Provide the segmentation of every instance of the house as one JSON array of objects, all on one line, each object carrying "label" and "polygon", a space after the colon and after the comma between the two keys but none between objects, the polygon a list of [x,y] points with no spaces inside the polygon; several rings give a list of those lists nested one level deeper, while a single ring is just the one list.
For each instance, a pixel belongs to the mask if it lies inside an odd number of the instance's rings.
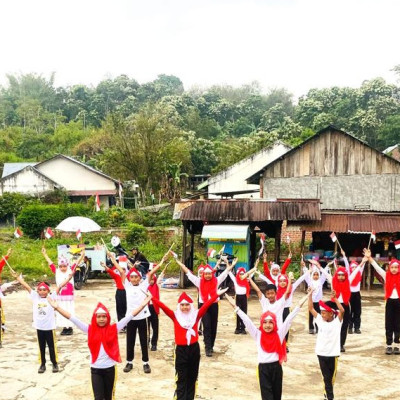
[{"label": "house", "polygon": [[265,148],[258,152],[236,163],[222,171],[212,176],[206,181],[196,187],[200,190],[208,188],[208,199],[215,199],[227,197],[244,198],[259,198],[260,190],[258,182],[247,183],[246,179],[264,166],[274,161],[290,150],[290,147],[278,142],[272,147]]},{"label": "house", "polygon": [[383,153],[399,161],[400,161],[400,149],[398,144],[391,146],[382,151],[384,152]]},{"label": "house", "polygon": [[0,180],[0,195],[6,192],[22,193],[40,197],[47,193],[56,189],[61,189],[66,191],[72,202],[86,201],[88,197],[98,194],[102,205],[106,208],[116,203],[116,196],[118,195],[119,181],[71,157],[59,154],[47,160],[37,163],[5,163],[2,177]]},{"label": "house", "polygon": [[347,241],[345,249],[350,255],[363,241],[367,246],[371,231],[381,235],[376,245],[371,244],[373,252],[390,256],[390,247],[395,251],[392,243],[396,240],[400,225],[400,162],[373,148],[364,142],[343,131],[332,126],[328,126],[301,144],[265,166],[247,179],[249,183],[260,183],[260,197],[303,201],[308,198],[321,201],[321,219],[310,223],[288,223],[288,228],[313,233],[313,242],[318,241],[317,248],[328,248],[333,246],[328,234],[335,231],[342,243]]}]

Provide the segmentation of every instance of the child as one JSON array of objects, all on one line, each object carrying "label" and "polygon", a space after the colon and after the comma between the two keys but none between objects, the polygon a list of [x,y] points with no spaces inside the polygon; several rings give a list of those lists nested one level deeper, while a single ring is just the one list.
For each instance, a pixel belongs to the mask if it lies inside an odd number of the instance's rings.
[{"label": "child", "polygon": [[53,300],[48,300],[52,307],[66,318],[71,320],[80,330],[87,334],[88,338],[88,345],[91,356],[91,380],[95,400],[114,400],[116,376],[116,364],[121,362],[118,340],[118,332],[147,305],[152,296],[147,296],[143,302],[134,310],[116,324],[110,324],[111,320],[109,311],[102,303],[98,303],[93,313],[90,325],[82,322],[67,311],[58,306],[57,302]]},{"label": "child", "polygon": [[283,378],[282,363],[287,360],[286,353],[286,349],[285,336],[288,331],[293,320],[306,300],[308,296],[305,296],[300,303],[288,316],[283,324],[279,326],[276,315],[273,312],[267,311],[262,314],[259,328],[257,328],[251,320],[240,308],[236,306],[234,301],[230,296],[226,295],[227,299],[237,314],[243,321],[250,334],[256,342],[258,351],[258,375],[261,392],[261,396],[263,400],[280,400],[282,396],[282,382]]},{"label": "child", "polygon": [[[132,318],[127,325],[126,344],[126,351],[127,363],[123,371],[127,373],[133,369],[134,350],[137,332],[139,333],[139,337],[142,354],[143,369],[145,373],[151,373],[151,369],[149,365],[148,346],[147,324],[146,320],[150,313],[148,308],[146,305],[141,312],[140,312]],[[141,282],[142,277],[140,272],[133,266],[126,275],[125,271],[116,262],[116,266],[120,273],[126,291],[127,301],[127,316],[131,314],[135,309],[139,307],[146,297],[146,292],[154,274],[160,266],[158,266],[152,269],[149,273],[146,279]]]},{"label": "child", "polygon": [[[58,288],[69,276],[70,280],[63,289],[59,291],[57,300],[64,309],[73,314],[75,310],[74,305],[74,284],[73,275],[75,272],[75,267],[81,263],[85,255],[83,250],[77,262],[70,268],[68,259],[61,255],[58,260],[58,268],[56,268],[54,264],[47,254],[46,250],[43,246],[42,253],[48,263],[51,270],[55,275],[56,285]],[[69,320],[64,318],[61,314],[57,314],[56,323],[57,321],[57,327],[63,327],[60,335],[73,335],[73,325]]]},{"label": "child", "polygon": [[362,276],[364,269],[365,262],[360,265],[360,267],[356,261],[351,261],[349,267],[351,275],[358,267],[358,269],[353,280],[351,281],[350,288],[351,292],[350,303],[350,310],[351,308],[348,332],[349,334],[353,334],[353,327],[354,329],[354,333],[361,334],[360,326],[361,324],[361,315],[362,309],[360,289],[361,285]]},{"label": "child", "polygon": [[[364,253],[373,267],[380,276],[384,279],[385,297],[386,302],[385,307],[385,320],[386,342],[387,347],[385,353],[389,355],[393,354],[400,355],[400,301],[399,297],[400,291],[400,276],[399,269],[400,261],[396,259],[392,259],[389,264],[387,271],[382,269],[371,256],[371,251],[364,248]],[[391,347],[394,341],[394,349]]]},{"label": "child", "polygon": [[265,297],[262,293],[258,286],[250,279],[250,284],[256,292],[260,302],[262,309],[263,313],[269,311],[275,314],[277,319],[278,326],[281,326],[283,322],[283,309],[284,311],[286,301],[290,294],[291,290],[291,281],[287,286],[286,290],[283,296],[277,301],[277,287],[273,284],[267,284],[265,291]]},{"label": "child", "polygon": [[175,379],[176,385],[174,399],[181,400],[193,400],[195,396],[196,386],[198,375],[200,359],[200,348],[198,342],[198,325],[199,321],[219,297],[229,289],[217,290],[197,311],[194,307],[193,299],[184,292],[179,296],[177,308],[175,312],[170,309],[155,297],[153,300],[174,323],[175,343]]},{"label": "child", "polygon": [[43,282],[39,283],[36,291],[32,290],[30,286],[24,281],[22,277],[15,273],[14,276],[18,281],[28,292],[33,303],[33,326],[37,331],[37,336],[40,352],[40,366],[37,373],[44,373],[46,369],[46,359],[45,355],[46,343],[48,347],[50,355],[50,359],[53,365],[52,370],[53,374],[59,372],[55,331],[56,325],[54,311],[48,299],[56,299],[56,293],[50,294],[50,288],[47,283]]},{"label": "child", "polygon": [[[335,291],[332,291],[332,301],[327,302],[319,301],[320,310],[320,314],[314,309],[311,295],[308,302],[310,312],[314,316],[316,325],[318,326],[318,331],[315,351],[317,355],[324,382],[325,392],[325,399],[330,400],[334,399],[333,387],[336,377],[337,363],[341,350],[341,333],[344,310],[341,303],[337,299]],[[312,288],[308,288],[309,293],[312,293]],[[339,312],[336,311],[336,306]]]},{"label": "child", "polygon": [[[176,258],[175,259],[177,263],[186,274],[188,278],[195,286],[199,288],[200,304],[204,304],[209,298],[214,296],[218,288],[228,275],[229,271],[233,269],[237,261],[235,258],[231,265],[229,263],[227,257],[220,257],[227,264],[225,269],[218,277],[215,277],[215,272],[211,266],[207,264],[204,268],[203,277],[199,278],[192,273],[185,265]],[[218,320],[218,298],[209,308],[202,319],[204,329],[203,331],[205,347],[205,352],[207,357],[212,357],[217,332]]]},{"label": "child", "polygon": [[[319,305],[319,301],[323,299],[323,286],[329,273],[329,263],[325,268],[325,273],[321,273],[322,268],[318,261],[314,260],[309,260],[310,264],[310,268],[308,271],[304,266],[303,270],[305,278],[306,283],[312,290],[312,300],[314,309],[319,313],[320,311]],[[313,314],[309,311],[309,321],[308,319],[309,327],[309,334],[313,334],[319,331],[316,325],[314,330],[314,321]]]},{"label": "child", "polygon": [[281,271],[281,269],[279,265],[273,262],[271,262],[271,266],[269,270],[267,259],[267,255],[268,254],[264,253],[263,260],[264,275],[260,273],[258,273],[260,278],[266,282],[268,284],[273,284],[278,287],[278,283],[277,280],[280,273],[285,275],[287,269],[291,262],[292,255],[289,251],[288,257],[285,261]]},{"label": "child", "polygon": [[[0,348],[2,347],[3,335],[5,327],[5,318],[3,306],[2,301],[2,297],[4,297],[2,291],[3,289],[0,289]],[[1,257],[0,262],[0,284],[1,282],[1,276],[2,270],[8,259],[11,254],[12,250],[13,249],[9,248],[6,255]],[[5,286],[4,288],[5,291]]]}]

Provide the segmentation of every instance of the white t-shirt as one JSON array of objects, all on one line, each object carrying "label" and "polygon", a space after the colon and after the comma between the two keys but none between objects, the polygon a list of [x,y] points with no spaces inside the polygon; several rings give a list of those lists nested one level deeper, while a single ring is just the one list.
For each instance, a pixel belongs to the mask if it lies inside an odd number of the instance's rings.
[{"label": "white t-shirt", "polygon": [[[29,295],[32,301],[33,321],[32,325],[35,329],[42,330],[51,330],[56,329],[55,315],[55,311],[46,298],[41,298],[36,291],[32,290]],[[57,296],[55,293],[49,294],[52,299],[56,300]]]},{"label": "white t-shirt", "polygon": [[318,327],[318,331],[315,351],[317,355],[329,357],[333,357],[340,356],[340,338],[342,322],[337,316],[331,322],[327,322],[323,320],[321,315],[319,313],[315,319],[315,323]]},{"label": "white t-shirt", "polygon": [[283,309],[284,311],[286,301],[285,296],[283,296],[278,300],[271,304],[267,298],[263,295],[260,301],[262,308],[263,314],[267,311],[269,311],[275,314],[277,319],[277,322],[278,326],[281,326],[283,321]]},{"label": "white t-shirt", "polygon": [[[130,315],[135,309],[139,307],[141,303],[145,300],[146,296],[145,292],[146,293],[148,289],[149,283],[147,279],[145,279],[137,286],[132,285],[128,280],[125,280],[124,286],[126,291],[127,307],[126,316]],[[133,320],[141,320],[150,316],[150,312],[147,304],[140,313],[133,317]]]}]

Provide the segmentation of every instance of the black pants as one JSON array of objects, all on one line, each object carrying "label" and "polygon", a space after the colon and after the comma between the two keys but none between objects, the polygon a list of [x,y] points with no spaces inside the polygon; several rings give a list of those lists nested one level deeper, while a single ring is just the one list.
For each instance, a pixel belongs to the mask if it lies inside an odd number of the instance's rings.
[{"label": "black pants", "polygon": [[400,335],[400,299],[393,299],[389,298],[386,302],[385,309],[385,320],[386,340],[386,345],[391,346],[394,340],[395,345],[400,343],[399,339]]},{"label": "black pants", "polygon": [[[314,328],[314,319],[313,315],[309,312],[309,330],[315,329]],[[320,313],[320,309],[319,302],[313,302],[313,307],[317,313]],[[318,332],[318,328],[316,325],[315,330],[316,328],[316,332]]]},{"label": "black pants", "polygon": [[[290,309],[289,307],[285,307],[282,314],[282,321],[286,321],[285,320],[290,313]],[[288,331],[285,337],[286,343],[288,343],[289,335],[289,331]]]},{"label": "black pants", "polygon": [[37,336],[40,352],[40,361],[41,365],[46,365],[46,357],[45,355],[46,343],[48,347],[50,355],[50,359],[53,364],[58,363],[56,351],[56,347],[55,330],[37,330]]},{"label": "black pants", "polygon": [[325,390],[325,393],[327,400],[334,400],[333,386],[335,381],[336,376],[337,368],[338,357],[327,357],[318,355],[319,364],[323,378]]},{"label": "black pants", "polygon": [[150,315],[147,319],[149,336],[149,342],[150,340],[150,327],[152,330],[151,345],[153,346],[157,346],[159,330],[159,319],[158,315],[155,310],[153,305],[151,303],[149,306]]},{"label": "black pants", "polygon": [[200,347],[197,341],[196,343],[186,346],[178,345],[175,349],[175,375],[176,387],[174,397],[174,399],[181,400],[193,400],[195,396],[200,360]]},{"label": "black pants", "polygon": [[[236,304],[246,315],[247,313],[247,295],[245,294],[238,294],[240,295],[236,295]],[[241,318],[237,315],[236,318],[236,329],[240,331],[244,331],[245,330],[245,326]]]},{"label": "black pants", "polygon": [[114,398],[116,377],[116,366],[111,367],[102,369],[98,368],[91,368],[91,375],[92,387],[94,395],[94,400],[111,400]]},{"label": "black pants", "polygon": [[360,329],[361,321],[361,296],[360,292],[352,292],[351,294],[350,301],[350,305],[351,309],[350,314],[349,329]]},{"label": "black pants", "polygon": [[346,305],[343,303],[341,303],[342,307],[344,308],[344,312],[342,325],[341,330],[341,346],[344,346],[346,342],[347,337],[348,329],[350,318],[350,304]]},{"label": "black pants", "polygon": [[126,296],[126,292],[125,289],[117,289],[115,294],[116,306],[117,317],[118,321],[119,321],[125,317],[127,308]]},{"label": "black pants", "polygon": [[212,350],[214,346],[215,341],[217,332],[218,318],[218,303],[213,303],[208,309],[202,318],[203,326],[204,331],[203,332],[205,346],[206,350]]},{"label": "black pants", "polygon": [[272,363],[259,363],[258,368],[259,381],[261,392],[261,396],[262,400],[280,400],[282,396],[282,388],[283,372],[281,364],[277,361]]},{"label": "black pants", "polygon": [[142,354],[142,362],[149,362],[148,349],[147,327],[146,318],[138,320],[131,320],[127,326],[126,343],[127,361],[133,361],[134,357],[134,350],[136,339],[137,330],[139,334],[140,343]]}]

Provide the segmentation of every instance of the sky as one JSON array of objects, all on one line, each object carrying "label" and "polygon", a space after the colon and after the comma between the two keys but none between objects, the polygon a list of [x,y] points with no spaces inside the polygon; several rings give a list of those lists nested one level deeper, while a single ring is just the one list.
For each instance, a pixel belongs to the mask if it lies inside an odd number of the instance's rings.
[{"label": "sky", "polygon": [[69,86],[77,84],[95,85],[102,80],[125,74],[141,83],[156,79],[159,74],[175,75],[181,79],[186,90],[194,86],[207,87],[216,84],[239,86],[258,80],[265,92],[271,88],[284,87],[297,98],[307,93],[309,89],[336,86],[359,87],[364,80],[382,77],[389,83],[398,83],[397,78],[391,69],[400,63],[399,29],[400,1],[394,0],[128,0],[0,0],[0,85],[7,85],[6,74],[38,73],[46,77],[55,72],[55,86]]}]

